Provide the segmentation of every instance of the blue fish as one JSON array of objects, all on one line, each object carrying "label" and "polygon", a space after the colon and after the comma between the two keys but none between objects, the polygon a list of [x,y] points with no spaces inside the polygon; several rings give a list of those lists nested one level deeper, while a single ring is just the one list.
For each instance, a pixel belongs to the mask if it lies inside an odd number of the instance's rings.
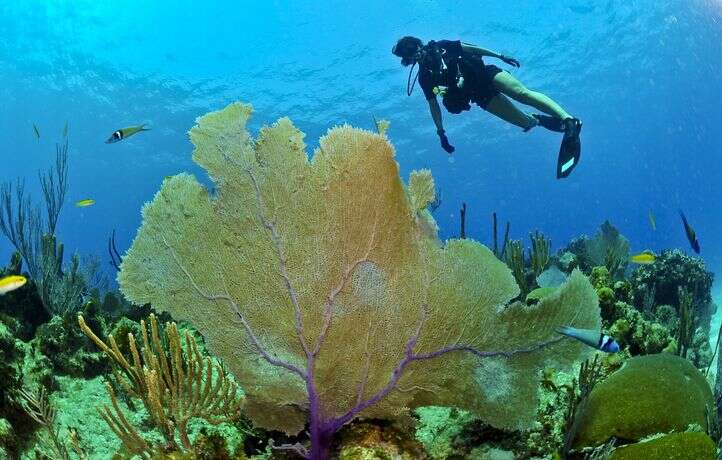
[{"label": "blue fish", "polygon": [[610,336],[594,330],[580,329],[566,326],[562,326],[557,329],[558,333],[578,340],[583,343],[594,348],[607,353],[615,353],[620,351],[620,345]]},{"label": "blue fish", "polygon": [[691,246],[694,251],[698,254],[700,253],[700,245],[694,230],[688,222],[683,212],[679,209],[679,213],[683,223],[686,235]]}]

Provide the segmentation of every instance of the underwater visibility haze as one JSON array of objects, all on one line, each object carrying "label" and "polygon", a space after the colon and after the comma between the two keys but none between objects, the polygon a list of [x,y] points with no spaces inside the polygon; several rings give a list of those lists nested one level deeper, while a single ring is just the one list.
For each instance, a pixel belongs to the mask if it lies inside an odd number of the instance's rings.
[{"label": "underwater visibility haze", "polygon": [[506,2],[483,1],[249,2],[55,2],[10,0],[0,4],[0,140],[0,208],[0,458],[365,458],[444,459],[719,458],[722,374],[717,371],[722,292],[715,279],[722,268],[722,211],[719,205],[722,146],[722,4],[719,0]]}]

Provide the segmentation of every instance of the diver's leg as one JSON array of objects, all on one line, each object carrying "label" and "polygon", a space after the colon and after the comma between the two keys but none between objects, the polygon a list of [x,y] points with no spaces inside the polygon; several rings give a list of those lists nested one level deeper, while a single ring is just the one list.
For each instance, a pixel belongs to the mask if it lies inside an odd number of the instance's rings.
[{"label": "diver's leg", "polygon": [[536,126],[538,123],[537,119],[532,116],[525,113],[518,109],[507,97],[502,94],[498,94],[491,98],[484,109],[493,114],[499,118],[522,128],[526,131]]},{"label": "diver's leg", "polygon": [[573,117],[563,109],[560,105],[544,94],[539,92],[530,90],[512,75],[505,71],[497,73],[493,80],[493,86],[499,91],[519,102],[523,104],[531,106],[543,112],[563,120]]}]

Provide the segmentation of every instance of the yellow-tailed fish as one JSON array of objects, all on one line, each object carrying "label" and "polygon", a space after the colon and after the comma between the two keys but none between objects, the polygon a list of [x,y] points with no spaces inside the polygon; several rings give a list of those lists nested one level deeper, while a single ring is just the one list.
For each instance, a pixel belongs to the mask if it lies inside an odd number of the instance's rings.
[{"label": "yellow-tailed fish", "polygon": [[652,264],[656,261],[656,257],[653,253],[645,251],[639,254],[630,257],[630,261],[637,264],[647,265]]},{"label": "yellow-tailed fish", "polygon": [[68,137],[69,124],[68,121],[66,121],[64,126],[63,133],[63,137],[66,138]]},{"label": "yellow-tailed fish", "polygon": [[145,124],[134,126],[119,129],[112,133],[111,135],[105,142],[109,144],[118,142],[141,131],[146,131],[150,128],[145,128]]},{"label": "yellow-tailed fish", "polygon": [[24,276],[14,275],[11,276],[7,276],[1,279],[0,280],[0,296],[19,288],[26,284],[27,280]]},{"label": "yellow-tailed fish", "polygon": [[75,204],[76,207],[86,207],[91,206],[95,204],[95,200],[93,199],[84,199],[77,201]]},{"label": "yellow-tailed fish", "polygon": [[33,129],[34,135],[39,142],[40,139],[40,133],[38,128],[36,124],[34,122],[33,125]]},{"label": "yellow-tailed fish", "polygon": [[651,227],[653,231],[656,231],[656,220],[654,215],[650,209],[648,212],[648,217]]}]

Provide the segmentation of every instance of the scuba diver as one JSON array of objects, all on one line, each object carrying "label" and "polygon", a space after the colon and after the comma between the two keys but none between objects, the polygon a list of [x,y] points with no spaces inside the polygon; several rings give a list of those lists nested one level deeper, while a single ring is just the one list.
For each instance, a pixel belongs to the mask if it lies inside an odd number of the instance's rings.
[{"label": "scuba diver", "polygon": [[[455,149],[449,142],[443,127],[440,108],[436,96],[441,96],[443,104],[450,113],[457,114],[470,109],[473,103],[505,121],[520,127],[526,132],[538,125],[563,134],[557,165],[557,178],[567,177],[579,162],[581,147],[579,136],[582,126],[581,121],[568,113],[558,104],[546,95],[528,89],[512,75],[496,66],[484,64],[483,57],[497,58],[514,67],[521,66],[517,60],[486,49],[458,41],[441,40],[428,42],[425,46],[419,38],[405,35],[393,46],[392,53],[400,58],[403,66],[411,66],[407,83],[407,95],[411,95],[417,79],[426,97],[442,148],[451,155]],[[509,98],[539,110],[545,114],[526,114],[514,105]],[[420,69],[412,81],[412,72],[417,63]]]}]

